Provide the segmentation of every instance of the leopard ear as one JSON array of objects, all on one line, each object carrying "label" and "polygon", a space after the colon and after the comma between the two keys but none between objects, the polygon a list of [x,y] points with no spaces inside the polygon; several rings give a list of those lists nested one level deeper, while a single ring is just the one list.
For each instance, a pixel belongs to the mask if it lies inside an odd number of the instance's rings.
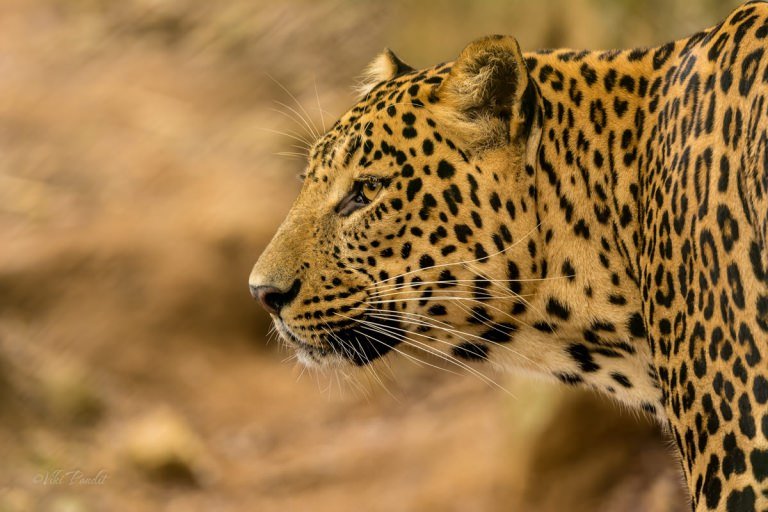
[{"label": "leopard ear", "polygon": [[450,111],[454,120],[462,124],[461,131],[468,135],[472,141],[484,146],[492,146],[510,142],[529,131],[538,97],[535,86],[529,77],[526,65],[517,41],[513,37],[496,35],[478,39],[467,46],[453,64],[450,72],[438,90],[437,95],[444,107]]},{"label": "leopard ear", "polygon": [[376,57],[366,68],[361,79],[361,82],[357,89],[358,94],[362,97],[366,95],[377,85],[403,74],[415,70],[398,58],[390,49],[386,48],[383,52]]}]

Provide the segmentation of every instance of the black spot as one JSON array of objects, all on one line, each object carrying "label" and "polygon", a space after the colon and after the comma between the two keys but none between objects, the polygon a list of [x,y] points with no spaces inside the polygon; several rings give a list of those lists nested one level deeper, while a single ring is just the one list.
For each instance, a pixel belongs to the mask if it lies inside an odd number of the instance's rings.
[{"label": "black spot", "polygon": [[412,244],[409,242],[405,242],[401,248],[401,256],[403,259],[407,259],[410,255],[412,247]]},{"label": "black spot", "polygon": [[491,342],[500,343],[509,342],[511,338],[512,333],[518,329],[515,325],[508,323],[492,323],[491,328],[480,335],[483,339]]},{"label": "black spot", "polygon": [[746,470],[746,460],[744,452],[739,447],[736,440],[736,437],[732,431],[723,437],[723,449],[725,453],[722,464],[722,468],[724,476],[729,479],[732,474],[743,474]]},{"label": "black spot", "polygon": [[475,246],[475,252],[474,254],[476,259],[483,261],[487,260],[488,256],[488,253],[480,243],[476,243]]},{"label": "black spot", "polygon": [[575,385],[579,384],[583,382],[583,380],[581,376],[577,374],[571,373],[557,372],[559,373],[555,373],[555,377],[561,382],[567,385]]},{"label": "black spot", "polygon": [[735,490],[731,491],[727,499],[727,512],[755,512],[755,503],[756,497],[752,486],[748,486],[741,490]]},{"label": "black spot", "polygon": [[507,266],[508,286],[511,291],[517,295],[523,289],[519,280],[520,276],[519,268],[514,261],[508,261]]},{"label": "black spot", "polygon": [[768,381],[764,376],[760,375],[755,375],[753,383],[753,394],[756,400],[760,404],[765,404],[768,400]]},{"label": "black spot", "polygon": [[768,477],[768,450],[763,450],[755,448],[752,451],[750,455],[750,460],[755,478],[759,481],[761,481]]},{"label": "black spot", "polygon": [[490,204],[496,213],[500,208],[501,206],[501,201],[497,192],[495,191],[491,193],[490,200]]},{"label": "black spot", "polygon": [[717,215],[717,220],[721,233],[723,244],[727,252],[730,252],[734,244],[739,238],[739,229],[738,224],[732,216],[728,207],[722,204],[718,206]]},{"label": "black spot", "polygon": [[743,435],[744,435],[750,439],[754,438],[756,434],[756,427],[749,398],[746,393],[742,393],[738,401],[739,413],[740,413],[739,422],[739,427]]},{"label": "black spot", "polygon": [[620,219],[621,228],[625,228],[631,222],[633,217],[629,205],[624,204],[622,208]]},{"label": "black spot", "polygon": [[438,278],[439,282],[437,286],[440,288],[446,288],[451,287],[456,285],[457,278],[450,272],[451,271],[446,269],[441,271]]},{"label": "black spot", "polygon": [[648,50],[644,48],[636,48],[631,50],[627,58],[630,62],[638,61],[644,58],[648,54]]},{"label": "black spot", "polygon": [[670,57],[675,46],[675,42],[671,42],[662,46],[656,50],[653,56],[653,65],[655,70],[659,70]]},{"label": "black spot", "polygon": [[555,316],[563,320],[569,320],[570,312],[567,306],[563,304],[554,298],[550,298],[547,304],[546,309],[547,313],[551,315]]},{"label": "black spot", "polygon": [[408,201],[412,201],[417,193],[421,190],[422,186],[422,181],[420,178],[416,178],[409,181],[407,187],[406,192],[406,196]]},{"label": "black spot", "polygon": [[595,70],[591,67],[585,63],[583,63],[580,69],[581,74],[584,78],[588,86],[592,86],[597,80],[597,74]]},{"label": "black spot", "polygon": [[454,226],[454,231],[458,241],[462,243],[466,243],[468,239],[473,233],[471,228],[465,224],[458,224]]},{"label": "black spot", "polygon": [[455,169],[453,165],[444,160],[441,160],[438,165],[437,172],[438,176],[443,179],[448,179],[452,177],[455,173]]},{"label": "black spot", "polygon": [[584,220],[585,219],[580,219],[574,226],[574,232],[577,236],[581,236],[589,241],[590,236],[590,232],[589,227]]},{"label": "black spot", "polygon": [[429,314],[433,315],[434,316],[442,316],[447,314],[447,312],[445,306],[440,304],[436,304],[431,306],[428,310]]},{"label": "black spot", "polygon": [[557,326],[548,322],[538,321],[534,323],[533,322],[532,327],[542,332],[548,333],[552,333],[556,331]]},{"label": "black spot", "polygon": [[610,375],[613,380],[614,380],[622,386],[626,388],[631,388],[632,384],[630,380],[624,375],[618,372],[612,372]]},{"label": "black spot", "polygon": [[628,101],[622,100],[618,97],[616,97],[613,104],[615,113],[616,113],[617,117],[621,118],[625,114],[627,110],[629,105]]},{"label": "black spot", "polygon": [[590,373],[599,370],[600,366],[595,362],[588,348],[582,344],[573,344],[568,347],[567,352],[577,363],[582,371]]},{"label": "black spot", "polygon": [[619,85],[630,93],[633,93],[635,88],[635,82],[634,78],[628,75],[623,75],[619,82]]},{"label": "black spot", "polygon": [[728,284],[730,285],[732,294],[731,295],[735,305],[740,309],[744,309],[745,303],[744,291],[738,266],[733,262],[727,269],[727,276]]},{"label": "black spot", "polygon": [[742,69],[741,78],[739,82],[739,91],[741,95],[745,97],[749,94],[755,79],[764,51],[762,48],[758,48],[744,58],[742,62]]},{"label": "black spot", "polygon": [[616,294],[613,294],[609,295],[608,299],[611,304],[618,305],[625,305],[627,301],[625,297],[621,295]]},{"label": "black spot", "polygon": [[706,469],[706,474],[703,486],[703,490],[706,502],[707,508],[711,510],[715,510],[720,502],[722,489],[722,483],[719,477],[720,464],[717,455],[712,454]]},{"label": "black spot", "polygon": [[[437,202],[433,196],[429,193],[425,193],[422,199],[422,207],[419,213],[419,215],[422,220],[426,220],[429,218],[431,209],[437,205]],[[418,187],[421,188],[421,184],[419,181]]]},{"label": "black spot", "polygon": [[460,192],[458,188],[455,184],[453,184],[443,191],[443,197],[445,201],[448,208],[452,215],[457,215],[459,210],[457,204],[462,202],[462,198]]},{"label": "black spot", "polygon": [[710,48],[708,55],[709,60],[713,62],[717,60],[729,37],[729,34],[725,33],[722,33],[715,42]]},{"label": "black spot", "polygon": [[419,262],[420,268],[423,269],[427,268],[432,267],[435,265],[435,260],[430,256],[431,255],[425,254],[420,257]]},{"label": "black spot", "polygon": [[575,280],[576,270],[572,265],[569,259],[566,258],[562,265],[561,271],[563,276],[567,277],[569,281]]},{"label": "black spot", "polygon": [[493,320],[485,308],[481,306],[474,306],[471,311],[471,316],[467,319],[469,323],[474,324],[479,324],[483,323],[492,322]]},{"label": "black spot", "polygon": [[590,105],[590,112],[589,116],[596,134],[598,135],[602,134],[603,129],[605,129],[607,124],[607,115],[601,100],[597,99],[596,101],[592,101]]},{"label": "black spot", "polygon": [[463,342],[453,348],[453,355],[460,358],[471,361],[482,361],[487,359],[488,355],[488,347],[482,344],[469,342]]},{"label": "black spot", "polygon": [[768,296],[764,295],[760,295],[757,299],[756,304],[757,315],[756,316],[756,321],[760,329],[765,332],[768,332]]}]

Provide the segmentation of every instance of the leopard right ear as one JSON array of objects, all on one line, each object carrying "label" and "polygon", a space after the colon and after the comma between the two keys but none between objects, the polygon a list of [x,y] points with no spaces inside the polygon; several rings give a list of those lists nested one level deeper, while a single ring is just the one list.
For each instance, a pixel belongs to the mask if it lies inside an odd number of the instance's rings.
[{"label": "leopard right ear", "polygon": [[401,61],[390,49],[386,49],[374,59],[366,68],[361,79],[361,84],[357,87],[357,91],[360,97],[364,97],[377,85],[383,82],[388,81],[410,71],[415,71],[412,67]]},{"label": "leopard right ear", "polygon": [[437,92],[437,96],[447,111],[446,113],[474,146],[488,148],[507,144],[527,135],[534,117],[538,95],[535,85],[530,78],[522,53],[514,37],[497,35],[479,39],[469,44],[460,54]]}]

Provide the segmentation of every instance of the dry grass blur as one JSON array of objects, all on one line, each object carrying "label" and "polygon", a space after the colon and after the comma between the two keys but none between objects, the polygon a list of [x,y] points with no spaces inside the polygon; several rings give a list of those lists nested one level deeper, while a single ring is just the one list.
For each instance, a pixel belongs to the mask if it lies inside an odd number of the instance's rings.
[{"label": "dry grass blur", "polygon": [[524,48],[561,45],[592,48],[649,45],[682,36],[720,20],[736,3],[716,0],[586,0],[439,2],[180,0],[3,0],[0,4],[0,401],[0,510],[70,512],[140,510],[311,511],[685,510],[677,467],[666,440],[650,424],[600,399],[544,385],[503,379],[515,398],[470,379],[396,362],[389,393],[372,384],[365,393],[341,390],[344,384],[295,370],[275,344],[264,344],[269,319],[250,301],[246,284],[249,269],[289,207],[299,185],[294,177],[302,162],[275,154],[294,151],[291,138],[275,133],[302,129],[285,112],[297,106],[283,87],[294,93],[317,124],[339,115],[351,102],[354,77],[381,48],[388,45],[417,67],[453,58],[468,40],[487,33],[512,33]]}]

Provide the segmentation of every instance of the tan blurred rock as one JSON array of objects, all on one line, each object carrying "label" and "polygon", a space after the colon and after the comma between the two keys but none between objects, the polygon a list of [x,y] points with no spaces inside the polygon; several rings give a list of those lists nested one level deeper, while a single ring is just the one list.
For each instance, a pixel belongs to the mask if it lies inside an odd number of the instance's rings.
[{"label": "tan blurred rock", "polygon": [[127,428],[124,444],[124,453],[128,460],[148,478],[157,479],[166,483],[177,483],[189,485],[201,485],[207,464],[203,443],[184,418],[170,408],[163,407],[155,410],[138,419]]},{"label": "tan blurred rock", "polygon": [[33,499],[29,492],[25,490],[13,488],[0,488],[0,512],[25,512],[33,509]]},{"label": "tan blurred rock", "polygon": [[45,403],[51,412],[57,417],[78,423],[92,423],[101,417],[104,411],[104,402],[94,385],[80,366],[72,363],[59,363],[41,372],[40,373],[41,386]]},{"label": "tan blurred rock", "polygon": [[60,496],[53,499],[49,506],[46,510],[50,512],[89,512],[90,510],[82,499],[74,496]]}]

